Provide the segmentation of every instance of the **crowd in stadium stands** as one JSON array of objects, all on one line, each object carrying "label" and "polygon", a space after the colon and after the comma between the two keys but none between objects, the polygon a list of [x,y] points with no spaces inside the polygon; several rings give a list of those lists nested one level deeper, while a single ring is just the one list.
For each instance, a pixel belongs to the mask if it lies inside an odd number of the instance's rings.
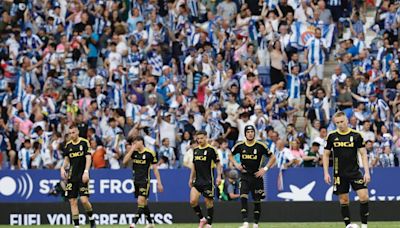
[{"label": "crowd in stadium stands", "polygon": [[[244,139],[244,125],[253,125],[257,131],[257,138],[268,145],[276,155],[278,168],[321,166],[321,159],[327,133],[335,128],[331,117],[338,110],[343,110],[349,118],[351,127],[361,132],[365,140],[371,167],[399,167],[400,149],[400,82],[398,71],[400,48],[398,38],[400,23],[400,4],[396,1],[318,0],[132,0],[3,0],[1,4],[0,31],[0,168],[5,169],[59,169],[63,161],[63,149],[68,137],[67,131],[70,124],[77,123],[81,137],[89,139],[93,157],[93,168],[120,169],[128,138],[138,135],[144,136],[146,146],[157,152],[159,159],[159,168],[174,169],[191,166],[195,130],[207,130],[211,145],[217,148],[224,170],[232,168],[227,156],[234,144]],[[228,178],[233,184],[238,175],[230,171]],[[372,14],[372,25],[367,27],[366,14]],[[327,70],[326,61],[335,66],[333,70]],[[366,42],[367,32],[371,39]]]}]

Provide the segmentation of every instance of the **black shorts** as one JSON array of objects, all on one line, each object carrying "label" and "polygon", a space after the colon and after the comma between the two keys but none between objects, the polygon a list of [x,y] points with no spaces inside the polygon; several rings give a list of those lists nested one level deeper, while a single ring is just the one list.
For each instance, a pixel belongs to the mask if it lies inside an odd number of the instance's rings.
[{"label": "black shorts", "polygon": [[81,182],[77,182],[69,181],[68,182],[65,189],[65,197],[69,199],[73,198],[77,198],[79,194],[79,196],[85,196],[89,197],[89,190],[88,183],[85,184]]},{"label": "black shorts", "polygon": [[350,186],[351,184],[352,189],[355,191],[362,189],[366,189],[368,187],[367,186],[364,182],[364,180],[362,175],[360,172],[360,174],[353,177],[334,177],[333,193],[336,195],[344,194],[349,193]]},{"label": "black shorts", "polygon": [[263,178],[257,178],[252,174],[243,174],[241,175],[240,188],[240,195],[246,194],[247,195],[251,192],[254,201],[260,201],[260,200],[265,198],[265,195]]},{"label": "black shorts", "polygon": [[134,182],[134,186],[135,190],[134,195],[135,193],[135,198],[139,198],[137,197],[142,196],[148,199],[149,193],[150,182],[146,182],[142,183],[138,182]]},{"label": "black shorts", "polygon": [[194,188],[204,196],[202,197],[213,199],[214,197],[214,187],[212,183],[205,184],[199,183],[194,182],[193,185]]}]

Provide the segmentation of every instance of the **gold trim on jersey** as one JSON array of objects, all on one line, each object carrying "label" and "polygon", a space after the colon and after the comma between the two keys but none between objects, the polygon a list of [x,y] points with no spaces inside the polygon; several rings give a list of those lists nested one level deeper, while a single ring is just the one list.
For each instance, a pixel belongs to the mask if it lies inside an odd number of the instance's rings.
[{"label": "gold trim on jersey", "polygon": [[245,145],[249,147],[254,146],[257,142],[258,141],[254,139],[254,142],[251,144],[248,143],[248,140],[246,140],[244,141]]},{"label": "gold trim on jersey", "polygon": [[75,142],[72,140],[70,140],[69,143],[68,141],[66,145],[71,144],[76,145],[80,143],[81,142],[81,138],[79,136],[77,142]]},{"label": "gold trim on jersey", "polygon": [[203,148],[200,144],[198,147],[200,149],[204,149],[210,146],[209,144],[206,144]]},{"label": "gold trim on jersey", "polygon": [[352,130],[351,128],[348,128],[348,130],[344,132],[340,132],[338,128],[336,131],[337,133],[341,135],[345,135],[349,134]]},{"label": "gold trim on jersey", "polygon": [[338,159],[339,158],[335,157],[334,162],[334,173],[337,174],[338,174]]},{"label": "gold trim on jersey", "polygon": [[242,141],[237,143],[232,147],[232,151],[234,151],[234,149],[238,146],[242,144],[244,144],[244,142]]},{"label": "gold trim on jersey", "polygon": [[262,142],[258,141],[256,142],[260,144],[264,147],[264,148],[269,150],[268,146]]}]

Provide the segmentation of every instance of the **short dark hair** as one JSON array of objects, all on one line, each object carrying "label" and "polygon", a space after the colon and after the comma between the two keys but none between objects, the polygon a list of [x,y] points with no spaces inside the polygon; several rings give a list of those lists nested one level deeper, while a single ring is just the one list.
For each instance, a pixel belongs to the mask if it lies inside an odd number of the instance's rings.
[{"label": "short dark hair", "polygon": [[69,128],[70,129],[78,128],[76,124],[71,124]]},{"label": "short dark hair", "polygon": [[134,142],[138,141],[142,141],[144,144],[144,138],[141,136],[137,136],[135,137],[134,137],[132,141]]}]

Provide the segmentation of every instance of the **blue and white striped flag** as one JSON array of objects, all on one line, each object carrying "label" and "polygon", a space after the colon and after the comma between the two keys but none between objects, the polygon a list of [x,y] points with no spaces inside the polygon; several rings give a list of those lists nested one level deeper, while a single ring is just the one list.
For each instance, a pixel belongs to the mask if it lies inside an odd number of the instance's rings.
[{"label": "blue and white striped flag", "polygon": [[314,37],[314,32],[316,27],[320,28],[322,33],[322,37],[325,38],[327,47],[331,47],[335,28],[335,24],[323,24],[313,25],[309,23],[305,23],[297,21],[297,22],[293,23],[291,28],[292,32],[290,39],[291,44],[298,48],[304,48],[310,38]]}]

